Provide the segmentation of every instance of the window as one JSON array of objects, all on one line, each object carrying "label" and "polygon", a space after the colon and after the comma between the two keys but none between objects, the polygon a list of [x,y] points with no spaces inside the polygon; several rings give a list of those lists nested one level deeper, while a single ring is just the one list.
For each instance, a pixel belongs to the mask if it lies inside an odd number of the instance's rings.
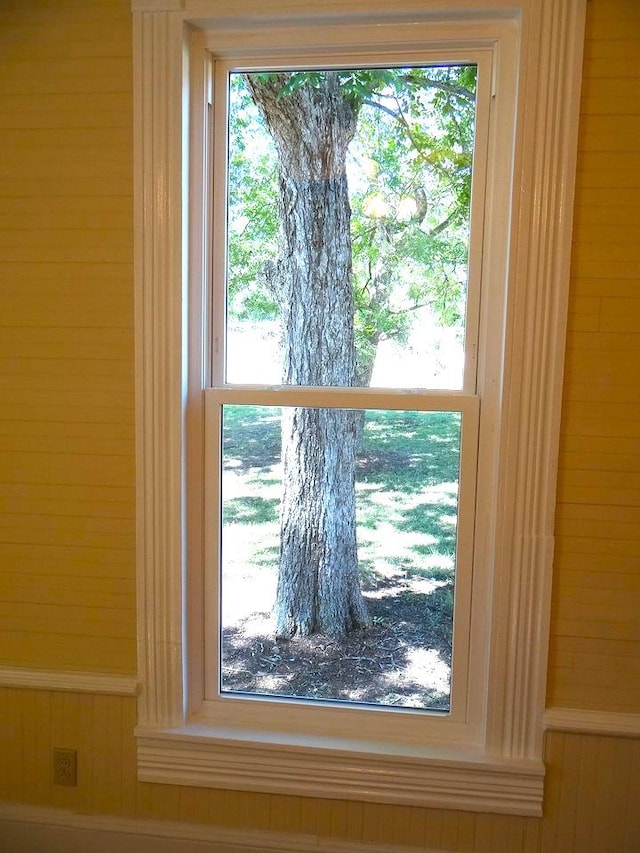
[{"label": "window", "polygon": [[[478,411],[476,360],[490,68],[482,55],[477,63],[318,68],[303,70],[235,70],[229,63],[213,62],[214,104],[221,104],[215,145],[227,147],[227,175],[213,175],[214,194],[227,188],[227,216],[218,224],[227,257],[214,260],[213,288],[225,291],[212,301],[227,308],[212,317],[214,352],[207,448],[222,448],[221,539],[205,559],[206,571],[217,571],[220,587],[221,670],[213,664],[207,694],[224,696],[269,695],[451,712],[451,661],[455,657],[456,704],[464,708],[470,601]],[[216,623],[219,603],[207,600],[206,622]],[[476,122],[476,92],[480,68],[481,111]],[[260,403],[267,389],[277,406]],[[233,403],[241,385],[243,404]],[[205,659],[218,664],[213,648]],[[219,496],[218,478],[209,494]]]},{"label": "window", "polygon": [[[486,628],[477,617],[473,638],[471,600],[486,595],[489,540],[476,521],[475,506],[494,502],[494,481],[476,482],[478,450],[489,460],[498,454],[485,425],[495,417],[495,402],[484,390],[499,379],[500,365],[482,345],[482,368],[478,367],[481,292],[487,314],[504,312],[504,289],[483,287],[483,232],[507,233],[507,220],[486,202],[487,169],[497,184],[508,186],[508,175],[487,159],[493,55],[487,49],[401,50],[327,52],[320,41],[306,52],[304,67],[291,63],[288,51],[250,58],[212,54],[205,75],[214,117],[207,149],[212,149],[212,280],[205,329],[210,322],[210,378],[204,377],[205,420],[204,689],[201,711],[219,723],[356,736],[421,740],[431,728],[439,744],[458,737],[480,717],[468,664],[474,657],[476,681],[486,660],[477,650],[486,640]],[[427,463],[445,433],[448,451],[435,471]],[[417,207],[411,218],[402,212],[403,200]]]},{"label": "window", "polygon": [[[198,8],[137,12],[138,317],[139,363],[141,703],[138,736],[139,772],[142,779],[538,814],[542,795],[541,733],[557,431],[569,226],[561,214],[570,198],[582,4],[556,17],[554,0],[523,1],[519,16],[460,14],[454,25],[440,12],[376,4],[374,11],[353,0],[332,15],[265,4],[236,19]],[[412,646],[402,634],[403,668],[394,662],[368,693],[366,679],[344,693],[318,694],[318,680],[295,686],[295,639],[319,622],[330,632],[371,618],[358,585],[357,539],[370,602],[402,579],[423,607],[439,586],[448,593],[450,641]],[[333,200],[283,255],[274,236],[295,240],[295,227],[274,216],[273,157],[268,133],[253,123],[258,108],[272,131],[281,111],[310,88],[318,97],[333,85],[333,102],[361,107],[359,137],[352,116],[323,115],[348,137],[338,177],[329,182]],[[436,150],[438,115],[427,111],[438,86],[463,98],[473,91],[473,169],[467,211],[460,212],[464,191],[412,167],[424,138]],[[461,364],[446,375],[419,365],[420,380],[412,380],[408,352],[397,343],[448,313],[448,365]],[[329,589],[327,610],[309,608],[285,570],[315,563],[310,599],[319,599],[323,559],[341,549],[345,606],[339,616]],[[279,639],[265,650],[265,626],[248,593],[273,584],[280,552]],[[312,282],[300,303],[288,283],[323,265],[324,278],[344,268],[332,291],[336,309],[322,314]],[[433,480],[440,502],[427,494],[427,453],[446,433],[448,469]],[[456,202],[459,207],[444,259],[425,247]],[[393,107],[411,99],[413,139],[398,135]],[[433,554],[433,533],[425,530],[428,509],[440,519],[435,539],[449,537],[448,554]],[[396,277],[391,303],[370,300],[381,279]],[[426,577],[420,548],[450,562]],[[262,341],[264,357],[245,359],[247,336]],[[447,141],[460,164],[468,154],[449,126]],[[341,209],[352,227],[319,232]],[[396,689],[412,661],[419,675],[412,689]],[[390,341],[385,360],[376,349],[383,329]],[[267,664],[250,669],[251,652],[259,649]],[[350,169],[351,197],[336,204]],[[311,196],[316,206],[327,185],[320,180]],[[292,256],[306,272],[282,269]],[[308,489],[309,476],[332,487]],[[380,455],[393,459],[381,477]],[[303,194],[305,181],[282,191]],[[535,38],[546,50],[521,48]],[[328,263],[328,245],[343,261]],[[443,594],[437,624],[446,624]]]}]

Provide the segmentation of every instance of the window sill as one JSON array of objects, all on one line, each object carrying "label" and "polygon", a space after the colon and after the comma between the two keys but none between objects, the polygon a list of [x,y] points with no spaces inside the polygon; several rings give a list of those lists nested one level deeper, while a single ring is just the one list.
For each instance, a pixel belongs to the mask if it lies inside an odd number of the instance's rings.
[{"label": "window sill", "polygon": [[253,791],[336,799],[344,799],[541,817],[545,766],[539,761],[506,761],[494,756],[464,750],[404,749],[385,745],[325,738],[293,737],[263,732],[188,726],[176,728],[140,728],[136,731],[138,747],[138,779],[148,782]]}]

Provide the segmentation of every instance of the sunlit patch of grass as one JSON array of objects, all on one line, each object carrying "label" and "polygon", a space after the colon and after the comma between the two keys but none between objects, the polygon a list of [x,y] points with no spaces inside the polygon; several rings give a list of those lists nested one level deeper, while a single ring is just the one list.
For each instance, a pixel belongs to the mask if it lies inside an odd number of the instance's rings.
[{"label": "sunlit patch of grass", "polygon": [[459,470],[460,414],[449,412],[427,412],[367,411],[358,465],[360,482],[380,484],[408,495],[415,491],[422,491],[426,486],[457,482]]},{"label": "sunlit patch of grass", "polygon": [[425,577],[437,578],[452,575],[454,567],[455,541],[443,541],[442,537],[428,532],[399,530],[397,526],[390,522],[382,522],[370,528],[358,529],[359,551],[360,561],[368,566],[365,574],[368,584],[372,583],[376,573],[381,579],[386,575],[385,567],[393,566],[396,574],[408,575],[419,571]]},{"label": "sunlit patch of grass", "polygon": [[285,676],[281,675],[276,676],[272,674],[266,674],[257,677],[257,688],[254,692],[263,692],[267,694],[282,693],[286,692],[287,683],[292,680],[292,675]]},{"label": "sunlit patch of grass", "polygon": [[276,540],[273,545],[256,549],[254,556],[254,564],[264,568],[277,569],[279,554],[279,544],[275,536]]},{"label": "sunlit patch of grass", "polygon": [[[395,593],[413,597],[438,649],[451,649],[457,518],[460,418],[455,412],[367,412],[356,477],[357,530],[360,578],[366,598],[393,598]],[[274,603],[279,559],[279,519],[283,472],[280,460],[280,409],[233,406],[225,408],[225,434],[222,497],[224,533],[222,555],[223,627],[246,625],[247,637],[256,632]],[[427,675],[427,659],[419,656],[409,662],[420,677],[423,694],[427,677],[436,703],[448,701],[448,686],[443,679],[448,663],[442,660],[443,673]],[[263,688],[268,694],[284,689],[273,684]],[[404,698],[399,704],[412,704]],[[258,619],[254,628],[251,618]]]},{"label": "sunlit patch of grass", "polygon": [[443,661],[438,652],[432,649],[424,649],[412,648],[407,650],[407,661],[402,670],[396,673],[386,674],[385,679],[390,687],[396,686],[403,681],[408,680],[420,685],[424,685],[435,692],[444,695],[448,695],[450,684],[450,667]]}]

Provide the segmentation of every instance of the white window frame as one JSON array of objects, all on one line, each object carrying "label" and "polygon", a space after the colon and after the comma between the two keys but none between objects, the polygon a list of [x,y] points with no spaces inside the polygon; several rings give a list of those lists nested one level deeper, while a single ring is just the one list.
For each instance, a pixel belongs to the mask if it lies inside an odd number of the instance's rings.
[{"label": "white window frame", "polygon": [[[208,0],[134,0],[136,309],[139,666],[142,687],[137,731],[138,773],[141,780],[535,815],[541,814],[543,786],[542,737],[553,541],[553,524],[585,0],[496,0],[486,7],[470,0],[455,3],[455,11],[438,0],[331,0],[320,7],[312,0],[295,4],[295,14],[286,0],[254,0],[245,10]],[[261,717],[225,715],[204,700],[205,573],[203,566],[203,464],[207,343],[204,339],[210,258],[207,129],[209,55],[265,50],[265,29],[298,49],[308,24],[327,28],[345,51],[365,40],[371,49],[408,42],[407,30],[423,48],[493,52],[498,107],[492,117],[493,144],[510,169],[488,185],[488,209],[502,211],[509,240],[504,253],[488,241],[482,267],[498,280],[489,284],[503,293],[499,335],[487,334],[497,320],[483,312],[480,333],[489,342],[479,358],[501,366],[482,389],[495,414],[487,428],[496,453],[480,457],[478,478],[492,485],[485,521],[490,534],[488,583],[478,588],[473,613],[483,612],[472,663],[482,675],[462,720],[413,715],[411,726],[396,726],[387,712],[384,726],[342,724],[357,717],[348,709],[331,709],[325,725],[309,730],[299,709],[287,725],[273,702],[257,702],[270,711]],[[384,711],[356,711],[377,720]]]},{"label": "white window frame", "polygon": [[[202,39],[212,56],[212,73],[220,94],[213,93],[214,115],[214,235],[211,244],[221,247],[213,259],[213,336],[220,343],[213,347],[211,380],[205,384],[205,510],[204,609],[205,659],[203,696],[193,697],[202,714],[222,726],[321,733],[357,739],[365,735],[370,740],[419,745],[469,742],[477,738],[470,722],[482,719],[483,685],[486,678],[486,657],[477,650],[487,642],[488,621],[480,618],[471,630],[471,599],[486,599],[489,572],[471,574],[474,548],[484,566],[491,563],[491,542],[486,529],[474,529],[474,504],[495,504],[494,479],[487,477],[478,492],[476,482],[481,397],[476,392],[478,372],[484,389],[501,373],[499,357],[485,358],[479,371],[477,361],[482,259],[491,86],[491,46],[461,50],[411,52],[407,48],[384,55],[379,47],[374,54],[348,52],[345,56],[340,41],[352,38],[344,26],[329,32],[315,28],[306,36],[309,42],[303,56],[285,49],[282,56],[242,57],[231,63],[217,57],[241,49],[227,33],[219,44],[214,35]],[[227,73],[238,66],[263,68],[284,63],[294,68],[386,64],[402,62],[424,66],[430,62],[475,63],[478,67],[478,100],[483,105],[476,120],[469,270],[469,303],[467,317],[464,380],[459,390],[355,388],[254,387],[225,384],[225,316],[224,303],[227,147]],[[354,707],[348,709],[326,704],[312,706],[271,700],[269,705],[218,693],[219,661],[218,576],[220,517],[220,404],[280,406],[292,405],[459,412],[461,417],[460,477],[455,590],[455,640],[453,649],[451,707],[448,715],[401,712],[403,719]],[[493,193],[492,228],[503,234],[508,228],[508,198],[506,193]],[[481,451],[489,458],[498,457],[494,431],[484,427]],[[494,311],[504,311],[504,287],[498,287],[491,303]],[[485,424],[494,422],[496,399],[483,404]],[[377,36],[359,24],[358,37],[364,42]],[[203,81],[193,80],[192,91],[207,92],[207,78]],[[469,648],[476,663],[469,678]],[[301,31],[292,40],[298,47],[305,36]],[[508,157],[496,156],[495,169]],[[494,276],[504,282],[504,268]],[[327,54],[326,41],[333,45],[333,53]],[[508,175],[502,176],[507,187]]]}]

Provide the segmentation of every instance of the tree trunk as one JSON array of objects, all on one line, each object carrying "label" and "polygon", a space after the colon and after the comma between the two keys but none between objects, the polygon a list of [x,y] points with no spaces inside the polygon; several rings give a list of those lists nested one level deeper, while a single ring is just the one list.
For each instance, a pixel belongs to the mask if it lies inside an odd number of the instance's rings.
[{"label": "tree trunk", "polygon": [[[283,383],[310,386],[351,386],[355,384],[354,311],[351,269],[350,209],[346,173],[346,152],[356,128],[357,112],[342,94],[335,73],[327,72],[313,87],[308,82],[289,94],[282,93],[287,74],[246,75],[255,102],[261,109],[277,148],[279,165],[280,242],[277,285],[281,308],[284,360]],[[276,606],[276,632],[281,637],[320,632],[337,636],[369,622],[358,579],[355,509],[355,456],[356,418],[353,412],[337,409],[285,408],[282,420],[283,472],[280,561]]]}]

